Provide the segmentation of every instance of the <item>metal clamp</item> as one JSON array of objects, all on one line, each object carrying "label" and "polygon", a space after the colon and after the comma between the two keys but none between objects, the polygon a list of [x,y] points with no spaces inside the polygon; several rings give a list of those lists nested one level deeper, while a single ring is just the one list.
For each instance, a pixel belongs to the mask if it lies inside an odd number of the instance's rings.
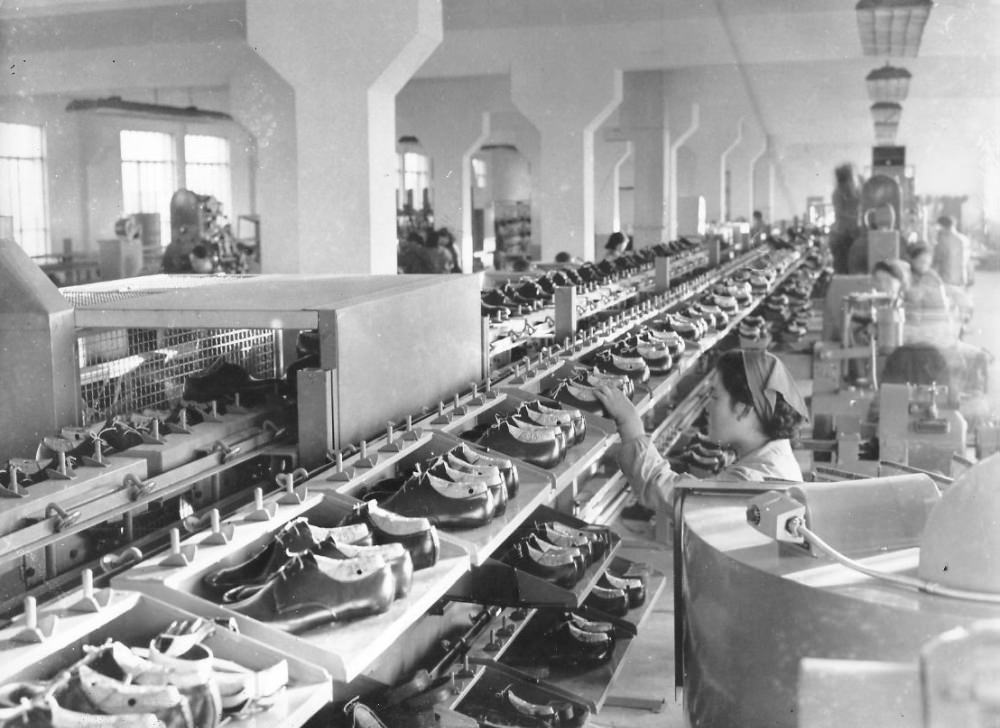
[{"label": "metal clamp", "polygon": [[261,424],[262,431],[270,432],[275,440],[283,436],[287,432],[287,427],[280,427],[272,421],[268,419],[263,421]]},{"label": "metal clamp", "polygon": [[81,511],[68,512],[56,503],[52,502],[47,505],[45,511],[45,519],[54,518],[54,531],[58,533],[78,522],[81,517]]},{"label": "metal clamp", "polygon": [[128,491],[130,500],[135,501],[152,493],[156,486],[156,482],[151,480],[145,481],[141,481],[134,473],[129,473],[124,478],[122,487]]},{"label": "metal clamp", "polygon": [[215,452],[220,453],[222,463],[228,462],[241,452],[239,447],[231,447],[220,440],[215,442],[211,452]]},{"label": "metal clamp", "polygon": [[117,554],[112,553],[103,555],[100,559],[99,564],[102,572],[106,573],[123,566],[141,561],[143,557],[142,551],[136,547],[132,546]]}]

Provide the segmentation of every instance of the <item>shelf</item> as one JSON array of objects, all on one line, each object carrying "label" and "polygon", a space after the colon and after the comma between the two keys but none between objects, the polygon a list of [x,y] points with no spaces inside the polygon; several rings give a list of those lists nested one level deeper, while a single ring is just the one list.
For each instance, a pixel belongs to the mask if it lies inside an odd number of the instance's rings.
[{"label": "shelf", "polygon": [[[647,595],[643,604],[628,613],[627,617],[615,618],[593,609],[577,610],[580,614],[591,621],[608,622],[615,626],[616,643],[612,657],[605,663],[581,670],[556,662],[534,670],[531,664],[537,645],[545,640],[546,633],[557,617],[556,610],[536,609],[512,640],[513,644],[508,647],[496,659],[500,662],[524,671],[576,695],[595,712],[600,711],[627,658],[628,652],[634,639],[665,588],[667,582],[665,575],[654,570],[647,582]],[[617,556],[614,561],[621,563],[628,561]]]},{"label": "shelf", "polygon": [[[4,659],[0,669],[0,683],[46,680],[84,657],[84,646],[98,646],[112,639],[134,646],[146,647],[151,639],[177,621],[195,619],[197,615],[142,594],[112,590],[100,590],[94,594],[104,605],[95,613],[74,611],[73,607],[82,600],[82,591],[76,590],[38,609],[39,625],[56,619],[52,635],[39,644],[22,644],[14,641],[15,636],[24,629],[23,616],[0,632],[0,642],[3,646]],[[276,694],[270,709],[240,718],[234,715],[225,724],[250,728],[292,728],[303,725],[330,701],[332,692],[330,676],[320,668],[310,664],[294,653],[284,653],[247,636],[218,627],[203,641],[215,657],[233,661],[255,672],[274,667],[281,676],[281,663],[287,666],[287,686]]]},{"label": "shelf", "polygon": [[332,623],[295,635],[278,630],[265,622],[247,617],[207,598],[201,584],[203,576],[217,567],[241,562],[272,539],[275,532],[288,521],[308,514],[325,500],[321,494],[308,494],[300,505],[279,505],[278,515],[269,522],[251,521],[245,519],[252,506],[242,510],[224,522],[234,527],[233,542],[223,546],[208,545],[202,542],[209,535],[203,532],[184,543],[196,546],[197,550],[186,566],[163,566],[162,555],[136,566],[112,580],[115,586],[138,590],[205,617],[235,619],[241,632],[287,654],[293,654],[327,670],[335,680],[348,682],[358,676],[415,623],[470,566],[466,551],[452,544],[442,542],[439,559],[433,567],[415,572],[409,595],[394,601],[387,612],[341,623]]},{"label": "shelf", "polygon": [[[583,413],[587,426],[587,430],[583,442],[569,446],[566,454],[562,461],[553,467],[544,471],[553,476],[558,483],[566,484],[592,466],[604,451],[613,425],[605,420],[590,413]],[[507,415],[515,411],[521,404],[538,400],[551,407],[560,408],[559,404],[548,398],[512,388],[504,388],[499,390],[502,396],[475,412],[471,412],[449,424],[446,430],[457,435],[461,432],[480,425],[493,422],[495,415]],[[513,458],[508,452],[504,454]]]},{"label": "shelf", "polygon": [[[484,711],[491,708],[496,709],[500,706],[499,698],[502,692],[508,688],[519,698],[536,704],[559,703],[572,705],[575,719],[590,711],[588,707],[573,694],[549,683],[537,680],[517,670],[498,663],[486,663],[478,670],[476,677],[467,684],[450,707],[459,713],[479,720],[485,717]],[[518,725],[518,716],[516,712],[508,711],[504,713],[505,724]],[[585,720],[578,723],[574,722],[568,724],[581,726],[589,724]]]},{"label": "shelf", "polygon": [[[552,499],[555,485],[555,477],[549,472],[512,458],[519,472],[519,486],[517,495],[509,500],[505,513],[492,519],[488,524],[477,528],[462,530],[451,530],[439,529],[442,543],[446,542],[454,544],[468,553],[473,565],[482,564],[496,548],[504,542],[536,508]],[[334,484],[327,482],[316,486],[316,490],[333,490],[343,497],[350,497],[352,503],[368,487],[383,479],[394,476],[399,468],[408,468],[417,463],[445,454],[460,444],[464,444],[476,450],[486,451],[446,433],[434,431],[418,446],[410,449],[403,455],[385,463],[379,463],[348,481]]]},{"label": "shelf", "polygon": [[613,557],[621,542],[617,534],[609,530],[611,541],[610,549],[599,562],[590,564],[572,588],[565,588],[508,564],[504,560],[520,537],[530,532],[532,526],[537,522],[557,521],[573,528],[584,528],[592,525],[546,506],[541,506],[532,513],[528,522],[495,551],[495,555],[457,582],[447,596],[454,601],[471,601],[504,606],[555,606],[567,608],[580,607]]}]

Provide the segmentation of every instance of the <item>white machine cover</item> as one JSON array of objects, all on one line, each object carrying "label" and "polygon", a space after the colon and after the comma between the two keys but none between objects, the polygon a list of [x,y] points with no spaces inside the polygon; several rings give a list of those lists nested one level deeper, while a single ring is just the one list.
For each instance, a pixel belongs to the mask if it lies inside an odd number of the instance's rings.
[{"label": "white machine cover", "polygon": [[946,491],[929,515],[922,538],[918,573],[921,578],[952,587],[1000,594],[1000,471],[1000,452],[978,463],[956,480]]}]

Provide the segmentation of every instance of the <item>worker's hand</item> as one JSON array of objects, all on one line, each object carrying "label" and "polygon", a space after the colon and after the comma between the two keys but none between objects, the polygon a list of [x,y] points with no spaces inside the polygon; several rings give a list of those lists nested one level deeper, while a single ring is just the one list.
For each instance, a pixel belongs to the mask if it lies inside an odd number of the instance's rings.
[{"label": "worker's hand", "polygon": [[640,437],[645,434],[645,429],[636,408],[620,389],[602,384],[595,386],[595,393],[609,416],[615,421],[623,442]]}]

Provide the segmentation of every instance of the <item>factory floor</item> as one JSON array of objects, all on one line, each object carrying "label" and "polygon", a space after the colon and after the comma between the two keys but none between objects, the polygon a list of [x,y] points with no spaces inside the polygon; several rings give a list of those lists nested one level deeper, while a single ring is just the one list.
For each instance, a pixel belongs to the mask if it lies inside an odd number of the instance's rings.
[{"label": "factory floor", "polygon": [[679,693],[675,701],[674,680],[673,587],[672,546],[658,543],[653,539],[653,527],[651,523],[618,519],[612,526],[623,540],[619,553],[626,558],[647,563],[667,576],[666,584],[653,610],[639,630],[639,636],[632,645],[623,669],[610,689],[606,705],[588,722],[588,728],[680,728],[685,725]]}]

